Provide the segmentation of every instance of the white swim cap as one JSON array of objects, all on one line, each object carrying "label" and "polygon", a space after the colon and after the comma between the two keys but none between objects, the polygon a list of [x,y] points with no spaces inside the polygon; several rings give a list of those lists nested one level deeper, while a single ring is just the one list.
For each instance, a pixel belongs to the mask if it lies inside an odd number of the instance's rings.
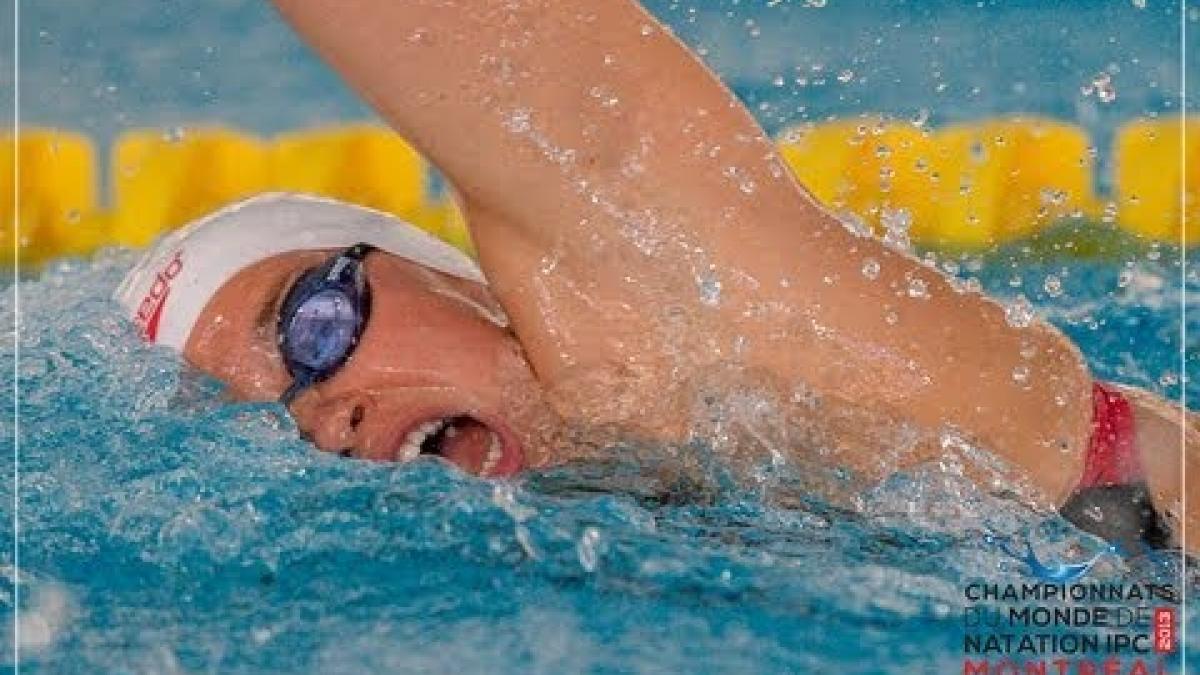
[{"label": "white swim cap", "polygon": [[363,242],[416,263],[459,278],[486,283],[480,269],[469,256],[423,230],[386,213],[325,198],[291,193],[264,193],[229,206],[190,223],[160,239],[129,272],[114,294],[146,340],[182,350],[200,314],[214,294],[236,273],[257,262],[282,253],[299,250],[341,248]]}]

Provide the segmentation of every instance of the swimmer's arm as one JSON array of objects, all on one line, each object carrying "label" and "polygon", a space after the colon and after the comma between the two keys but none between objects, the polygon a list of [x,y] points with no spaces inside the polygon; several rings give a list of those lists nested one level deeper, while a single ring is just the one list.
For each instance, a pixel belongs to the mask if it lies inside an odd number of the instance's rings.
[{"label": "swimmer's arm", "polygon": [[[824,217],[797,186],[752,117],[711,73],[634,1],[625,0],[405,0],[275,0],[285,17],[395,129],[412,142],[448,176],[466,203],[469,225],[484,269],[544,382],[588,360],[621,360],[640,349],[628,343],[647,333],[647,315],[658,309],[637,294],[653,287],[698,306],[694,270],[685,257],[689,249],[714,254],[747,238],[743,222],[786,223],[795,230]],[[601,345],[591,336],[607,336]]]},{"label": "swimmer's arm", "polygon": [[[864,407],[911,420],[932,433],[951,426],[1022,468],[1052,500],[1063,500],[1078,480],[1090,422],[1091,383],[1077,351],[1060,334],[1044,326],[1012,327],[999,307],[973,295],[956,294],[939,274],[867,237],[852,236],[796,183],[749,112],[685,47],[631,0],[275,0],[289,21],[384,118],[442,169],[463,196],[482,265],[541,381],[577,398],[559,407],[586,419],[639,418],[654,426],[685,421],[678,382],[711,376],[719,388],[724,370],[756,370]],[[864,261],[880,262],[879,277],[864,278]],[[858,460],[871,461],[872,448],[862,448]]]}]

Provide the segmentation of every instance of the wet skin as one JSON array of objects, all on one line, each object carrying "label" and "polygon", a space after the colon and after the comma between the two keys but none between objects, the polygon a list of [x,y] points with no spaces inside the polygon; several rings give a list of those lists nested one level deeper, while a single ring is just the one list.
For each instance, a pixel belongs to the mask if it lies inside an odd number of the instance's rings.
[{"label": "wet skin", "polygon": [[[562,446],[554,439],[560,424],[544,401],[541,389],[498,304],[483,285],[447,276],[389,254],[375,251],[364,263],[372,293],[371,312],[362,337],[349,360],[329,379],[303,391],[289,407],[302,432],[321,449],[370,460],[389,461],[409,459],[418,442],[422,453],[441,456],[470,473],[501,477],[554,462]],[[235,397],[250,400],[276,400],[292,381],[276,345],[278,308],[291,284],[306,270],[326,262],[332,251],[297,251],[270,258],[239,272],[219,290],[203,311],[187,343],[183,356],[194,366],[226,383]]]},{"label": "wet skin", "polygon": [[[460,430],[455,440],[438,437],[438,443],[423,444],[421,454],[439,455],[469,473],[500,477],[561,462],[583,453],[550,405],[552,398],[536,377],[498,302],[486,286],[446,276],[390,254],[375,252],[365,262],[372,298],[371,313],[362,337],[350,360],[331,378],[304,391],[290,407],[302,432],[322,450],[377,461],[404,461],[405,438],[423,425],[438,421]],[[248,400],[277,400],[291,382],[276,344],[277,312],[288,289],[303,272],[328,260],[333,251],[298,251],[270,258],[239,272],[219,290],[203,311],[186,345],[185,357],[191,364],[226,383],[235,397]],[[1136,389],[1121,388],[1133,404],[1138,423],[1138,443],[1153,498],[1174,531],[1180,527],[1180,494],[1176,486],[1178,429],[1174,410]],[[487,453],[492,433],[501,444],[502,456],[488,466]],[[1200,428],[1193,417],[1187,430],[1193,446],[1200,446]],[[1187,455],[1189,466],[1197,456]]]}]

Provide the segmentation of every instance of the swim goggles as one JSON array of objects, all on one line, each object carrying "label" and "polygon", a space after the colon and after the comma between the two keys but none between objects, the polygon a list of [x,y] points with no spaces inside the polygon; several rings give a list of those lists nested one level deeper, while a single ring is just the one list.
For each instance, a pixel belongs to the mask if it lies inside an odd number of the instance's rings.
[{"label": "swim goggles", "polygon": [[280,310],[277,328],[277,343],[285,365],[293,380],[279,400],[286,406],[290,404],[301,392],[315,384],[328,379],[348,361],[362,334],[370,312],[370,290],[366,279],[364,258],[377,248],[369,244],[359,243],[344,250],[319,267],[312,268],[299,277],[288,292]]}]

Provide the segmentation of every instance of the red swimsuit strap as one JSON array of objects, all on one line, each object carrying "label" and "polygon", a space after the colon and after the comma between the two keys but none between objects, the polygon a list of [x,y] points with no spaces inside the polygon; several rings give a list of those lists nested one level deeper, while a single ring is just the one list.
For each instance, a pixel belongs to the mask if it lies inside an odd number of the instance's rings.
[{"label": "red swimsuit strap", "polygon": [[1132,408],[1127,398],[1114,388],[1095,381],[1093,387],[1093,432],[1085,459],[1085,464],[1079,488],[1128,484],[1141,481],[1144,477],[1135,442],[1135,429]]}]

